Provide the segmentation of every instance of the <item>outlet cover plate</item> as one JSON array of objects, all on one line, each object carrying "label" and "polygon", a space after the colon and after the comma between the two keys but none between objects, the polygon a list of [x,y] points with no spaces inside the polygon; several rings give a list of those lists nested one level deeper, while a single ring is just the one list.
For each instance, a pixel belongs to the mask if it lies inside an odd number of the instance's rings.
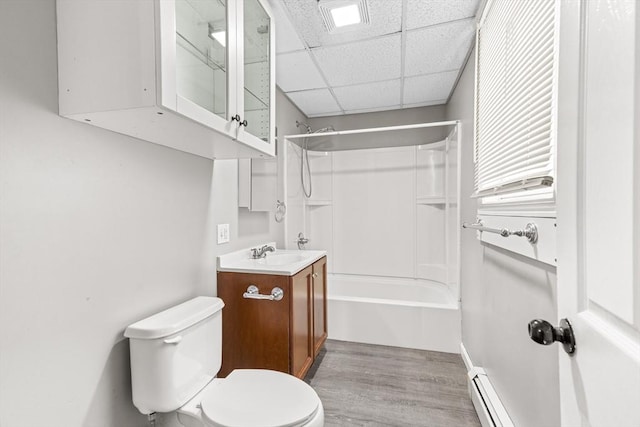
[{"label": "outlet cover plate", "polygon": [[220,244],[227,243],[230,241],[229,232],[229,224],[218,224],[217,227],[217,243]]}]

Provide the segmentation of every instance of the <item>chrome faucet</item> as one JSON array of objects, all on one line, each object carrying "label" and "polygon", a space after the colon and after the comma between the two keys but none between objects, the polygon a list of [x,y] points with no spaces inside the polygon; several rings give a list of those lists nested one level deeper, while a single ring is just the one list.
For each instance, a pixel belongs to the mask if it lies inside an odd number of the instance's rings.
[{"label": "chrome faucet", "polygon": [[301,231],[298,235],[298,240],[296,241],[298,248],[298,249],[303,250],[305,249],[305,245],[309,242],[309,239],[305,238],[302,232]]},{"label": "chrome faucet", "polygon": [[266,252],[274,252],[275,248],[273,246],[265,245],[259,248],[252,248],[251,250],[252,258],[254,259],[258,259],[266,257]]}]

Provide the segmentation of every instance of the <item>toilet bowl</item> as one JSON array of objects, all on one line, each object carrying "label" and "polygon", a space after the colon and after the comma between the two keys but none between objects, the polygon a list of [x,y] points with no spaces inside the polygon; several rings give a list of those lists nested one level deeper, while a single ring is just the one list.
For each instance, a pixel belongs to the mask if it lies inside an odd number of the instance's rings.
[{"label": "toilet bowl", "polygon": [[198,297],[135,323],[126,328],[125,335],[130,341],[131,374],[133,403],[142,414],[158,412],[177,412],[180,423],[187,427],[320,427],[324,425],[324,412],[322,404],[316,392],[305,382],[286,373],[260,369],[240,369],[233,371],[224,379],[215,378],[221,366],[221,313],[224,303],[218,297]]},{"label": "toilet bowl", "polygon": [[224,379],[215,379],[191,400],[177,410],[179,422],[186,427],[227,427],[236,426],[319,427],[324,425],[324,413],[321,401],[313,389],[304,382],[290,375],[275,371],[255,369],[240,369],[234,371]]}]

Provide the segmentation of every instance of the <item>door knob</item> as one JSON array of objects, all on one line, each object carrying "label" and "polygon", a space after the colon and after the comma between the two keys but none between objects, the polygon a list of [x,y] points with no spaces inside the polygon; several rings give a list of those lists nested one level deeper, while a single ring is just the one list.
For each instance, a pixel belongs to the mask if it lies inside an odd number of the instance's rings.
[{"label": "door knob", "polygon": [[535,319],[528,323],[528,332],[531,339],[537,343],[544,345],[549,345],[556,341],[562,343],[565,351],[569,354],[574,354],[576,346],[575,337],[570,322],[566,319],[561,319],[559,327],[555,327],[547,321],[540,319]]}]

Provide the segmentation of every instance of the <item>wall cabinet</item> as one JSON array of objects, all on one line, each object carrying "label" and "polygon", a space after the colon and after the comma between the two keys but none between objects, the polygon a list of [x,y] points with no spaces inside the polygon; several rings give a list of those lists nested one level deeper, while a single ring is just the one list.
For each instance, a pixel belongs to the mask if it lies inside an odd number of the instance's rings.
[{"label": "wall cabinet", "polygon": [[61,115],[145,140],[209,158],[265,157],[275,155],[275,34],[272,14],[265,0],[144,0],[129,2],[118,2],[98,0],[57,0],[59,84],[59,111]]},{"label": "wall cabinet", "polygon": [[[292,276],[223,272],[218,272],[218,296],[226,303],[223,312],[223,362],[219,375],[224,377],[235,369],[244,368],[272,369],[291,374],[303,379],[327,337],[326,310],[326,256],[319,260]],[[256,285],[262,294],[270,294],[273,288],[278,287],[284,291],[283,298],[277,301],[249,299],[242,297],[250,285]]]},{"label": "wall cabinet", "polygon": [[276,159],[240,159],[238,162],[238,207],[242,208],[246,208],[254,212],[270,212],[276,210],[278,183],[278,165]]}]

